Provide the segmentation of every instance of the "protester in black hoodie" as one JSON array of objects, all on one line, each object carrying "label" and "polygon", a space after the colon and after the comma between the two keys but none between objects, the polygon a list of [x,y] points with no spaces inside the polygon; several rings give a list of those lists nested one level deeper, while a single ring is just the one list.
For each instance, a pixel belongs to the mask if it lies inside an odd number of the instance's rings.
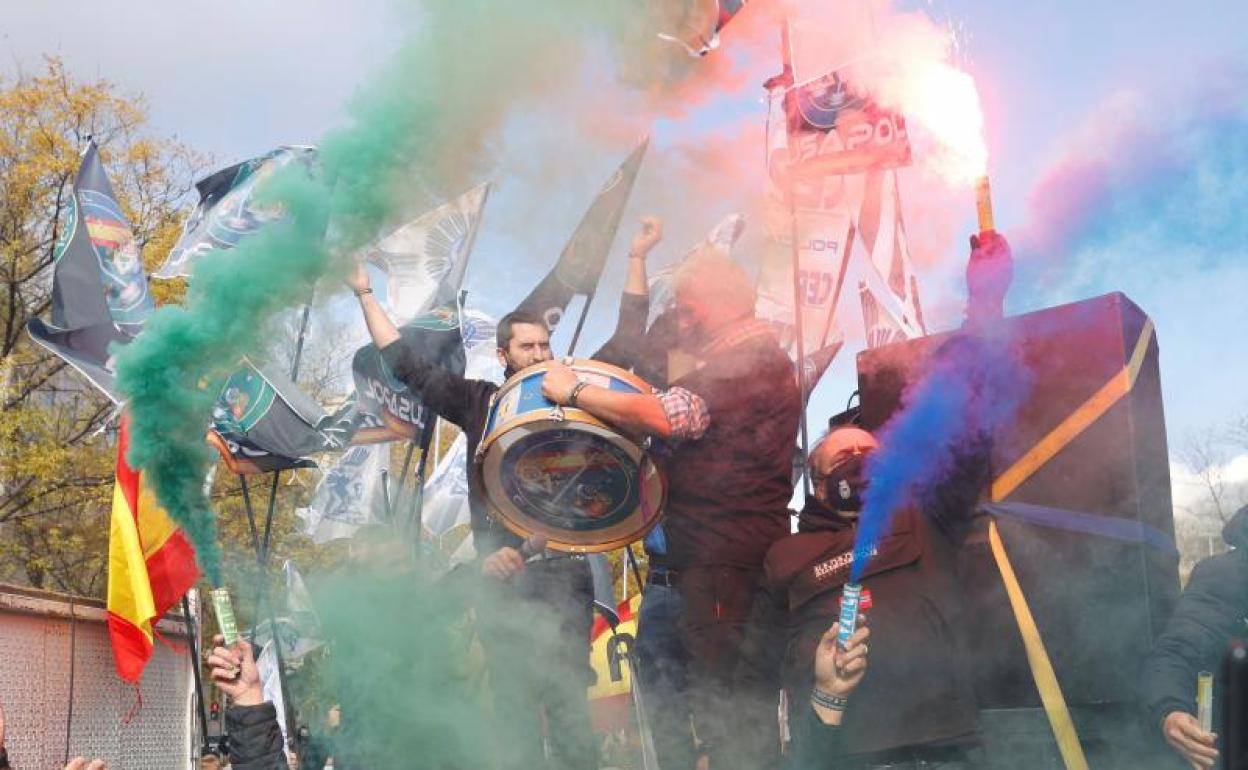
[{"label": "protester in black hoodie", "polygon": [[1222,659],[1232,639],[1248,637],[1248,505],[1237,511],[1222,530],[1222,537],[1233,550],[1204,559],[1196,564],[1175,610],[1158,640],[1145,668],[1143,695],[1150,730],[1159,730],[1167,742],[1196,769],[1212,767],[1217,760],[1216,738],[1219,729],[1220,708],[1213,708],[1215,721],[1212,732],[1202,731],[1196,718],[1196,685],[1198,672],[1214,672],[1214,698],[1219,699],[1223,689],[1220,673]]}]

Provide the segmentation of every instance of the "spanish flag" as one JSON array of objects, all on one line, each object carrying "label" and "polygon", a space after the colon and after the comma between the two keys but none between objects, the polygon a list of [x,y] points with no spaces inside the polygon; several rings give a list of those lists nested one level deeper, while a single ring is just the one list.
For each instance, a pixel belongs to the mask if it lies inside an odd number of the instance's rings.
[{"label": "spanish flag", "polygon": [[153,493],[142,484],[139,471],[130,467],[125,458],[129,440],[129,417],[123,414],[120,427],[110,534],[107,608],[109,633],[118,674],[121,679],[137,684],[153,651],[155,622],[181,598],[199,577],[194,551],[188,540],[159,505]]}]

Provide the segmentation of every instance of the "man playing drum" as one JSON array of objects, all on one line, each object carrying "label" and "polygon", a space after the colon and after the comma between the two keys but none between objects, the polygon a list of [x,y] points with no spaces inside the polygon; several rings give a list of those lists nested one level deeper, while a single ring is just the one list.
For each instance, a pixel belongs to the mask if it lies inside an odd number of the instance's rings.
[{"label": "man playing drum", "polygon": [[792,460],[801,411],[794,367],[766,323],[754,317],[755,295],[751,281],[738,264],[714,247],[704,247],[687,258],[677,273],[675,310],[681,344],[700,359],[696,369],[675,379],[668,389],[654,394],[627,394],[580,382],[572,368],[558,365],[546,373],[542,392],[555,403],[578,407],[627,432],[654,436],[669,444],[665,464],[669,486],[665,527],[669,564],[685,605],[682,629],[691,660],[690,704],[703,756],[700,767],[730,768],[734,757],[716,753],[737,709],[731,684],[739,655],[739,643],[760,577],[763,559],[771,543],[790,532],[788,504],[792,494]]},{"label": "man playing drum", "polygon": [[[482,573],[508,588],[511,597],[534,604],[556,627],[536,630],[539,635],[558,645],[558,649],[525,650],[522,629],[499,632],[499,623],[485,623],[482,631],[495,699],[494,710],[507,729],[523,724],[516,744],[506,746],[499,759],[502,767],[527,769],[544,766],[540,722],[544,715],[552,767],[597,770],[597,750],[590,728],[586,691],[593,673],[589,666],[589,634],[592,622],[592,579],[585,559],[563,555],[527,562],[521,552],[522,540],[489,515],[481,478],[469,467],[471,526]],[[387,367],[439,416],[464,430],[470,464],[482,439],[491,402],[500,386],[491,382],[467,379],[415,355],[401,340],[400,333],[372,293],[368,273],[361,262],[346,280],[359,300],[368,330]],[[610,363],[613,354],[644,334],[647,308],[644,258],[661,238],[661,224],[648,217],[631,243],[629,271],[616,334],[595,357]],[[497,357],[508,379],[519,370],[551,359],[550,333],[543,321],[535,315],[514,311],[501,319],[497,328]],[[516,605],[510,615],[532,625],[535,615]],[[516,686],[502,687],[504,679]]]}]

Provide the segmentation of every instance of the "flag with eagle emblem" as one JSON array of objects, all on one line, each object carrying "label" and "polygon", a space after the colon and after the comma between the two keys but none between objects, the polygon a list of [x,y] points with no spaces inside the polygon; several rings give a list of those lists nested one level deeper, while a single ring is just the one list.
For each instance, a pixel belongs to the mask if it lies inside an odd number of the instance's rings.
[{"label": "flag with eagle emblem", "polygon": [[490,188],[489,184],[485,183],[424,214],[367,247],[360,255],[379,268],[386,276],[386,302],[396,323],[400,325],[435,307],[453,304],[460,288]]}]

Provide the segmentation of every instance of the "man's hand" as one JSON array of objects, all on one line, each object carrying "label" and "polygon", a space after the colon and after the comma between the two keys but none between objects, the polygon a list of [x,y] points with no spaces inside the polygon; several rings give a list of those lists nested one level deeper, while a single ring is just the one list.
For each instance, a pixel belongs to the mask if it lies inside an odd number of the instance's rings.
[{"label": "man's hand", "polygon": [[206,660],[210,668],[210,676],[220,690],[226,694],[235,705],[248,706],[258,705],[264,702],[262,687],[257,669],[252,654],[252,647],[246,640],[241,639],[229,648],[224,647],[224,638],[218,634],[212,639],[215,646]]},{"label": "man's hand", "polygon": [[859,615],[859,625],[843,650],[837,640],[840,629],[836,622],[822,637],[816,650],[814,663],[815,685],[821,692],[845,698],[858,686],[866,672],[869,631],[865,626],[865,616]]},{"label": "man's hand", "polygon": [[356,260],[353,268],[350,273],[346,276],[345,281],[346,285],[354,292],[358,292],[366,290],[370,288],[370,279],[368,275],[366,266],[364,260]]},{"label": "man's hand", "polygon": [[567,405],[571,392],[579,380],[574,370],[568,366],[560,363],[552,364],[543,377],[542,386],[542,394],[551,401],[560,405]]},{"label": "man's hand", "polygon": [[518,550],[508,547],[504,547],[492,554],[483,561],[481,568],[483,574],[493,579],[503,582],[510,580],[524,569],[524,559]]},{"label": "man's hand", "polygon": [[629,252],[630,256],[644,259],[648,254],[662,239],[663,229],[662,220],[655,216],[649,215],[641,218],[639,230],[632,240]]},{"label": "man's hand", "polygon": [[1205,770],[1213,767],[1219,754],[1215,747],[1216,735],[1202,730],[1196,717],[1183,711],[1173,711],[1166,716],[1162,724],[1162,732],[1167,742],[1196,770]]},{"label": "man's hand", "polygon": [[73,759],[65,766],[64,770],[107,770],[107,765],[103,759],[96,759],[88,761],[85,757],[78,757]]}]

